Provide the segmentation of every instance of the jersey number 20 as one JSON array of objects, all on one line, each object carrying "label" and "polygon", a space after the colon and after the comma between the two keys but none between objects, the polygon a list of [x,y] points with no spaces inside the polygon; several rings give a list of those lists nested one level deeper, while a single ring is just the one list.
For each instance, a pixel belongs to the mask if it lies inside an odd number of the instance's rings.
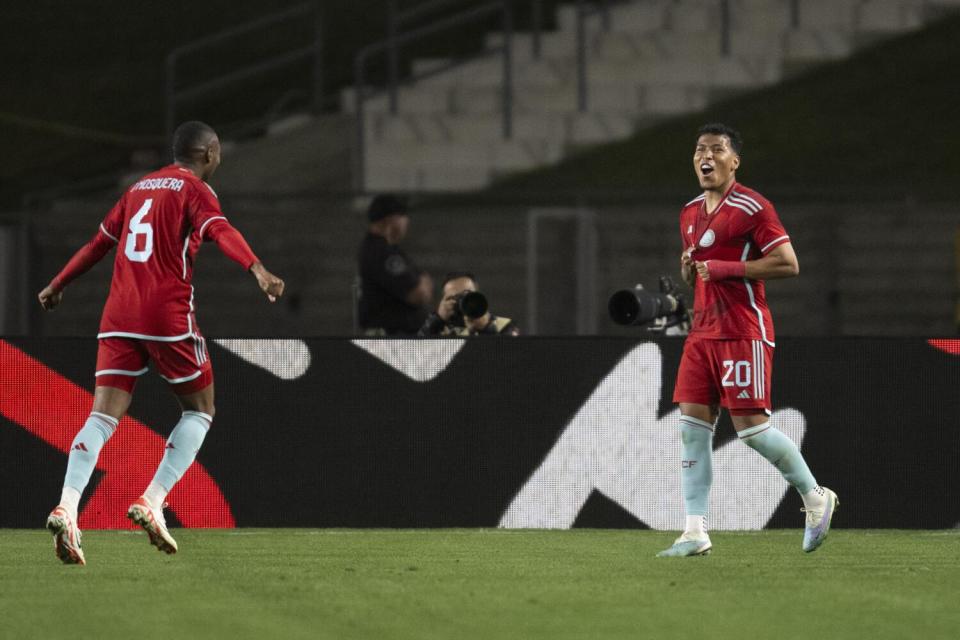
[{"label": "jersey number 20", "polygon": [[730,387],[734,386],[741,387],[748,387],[751,383],[751,363],[748,361],[740,361],[726,360],[722,362],[725,369],[721,384],[725,387]]},{"label": "jersey number 20", "polygon": [[[126,240],[125,251],[124,253],[129,260],[135,262],[146,262],[152,254],[153,250],[153,229],[150,223],[144,223],[143,219],[149,213],[153,200],[151,199],[146,199],[141,207],[138,211],[131,219],[129,225],[129,232]],[[138,239],[139,236],[145,236],[143,249],[137,251]]]}]

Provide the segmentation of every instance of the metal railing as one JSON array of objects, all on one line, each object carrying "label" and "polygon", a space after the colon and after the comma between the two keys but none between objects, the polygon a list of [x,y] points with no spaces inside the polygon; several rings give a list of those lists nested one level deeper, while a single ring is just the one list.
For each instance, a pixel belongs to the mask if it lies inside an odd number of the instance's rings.
[{"label": "metal railing", "polygon": [[610,0],[598,0],[589,4],[586,0],[577,0],[576,7],[577,14],[576,39],[577,96],[577,108],[579,113],[585,113],[588,109],[589,93],[587,65],[587,50],[586,23],[587,19],[597,14],[601,15],[601,24],[604,32],[609,32],[611,27]]},{"label": "metal railing", "polygon": [[[305,60],[313,60],[312,71],[308,80],[312,105],[318,111],[323,99],[322,48],[322,25],[321,6],[319,2],[307,2],[288,9],[233,27],[173,49],[166,57],[165,114],[165,132],[169,141],[176,121],[178,106],[254,77],[266,74]],[[238,68],[213,78],[184,87],[178,87],[178,64],[184,57],[213,49],[230,41],[275,27],[279,24],[308,19],[313,21],[312,41],[304,45],[290,47],[287,51]]]},{"label": "metal railing", "polygon": [[[486,49],[483,53],[500,53],[502,57],[501,107],[502,135],[506,140],[512,137],[512,118],[513,96],[512,61],[513,16],[511,0],[495,0],[445,17],[429,24],[406,31],[393,33],[385,40],[371,44],[361,49],[354,58],[356,137],[355,171],[354,176],[356,187],[362,190],[365,185],[365,156],[366,128],[364,103],[376,90],[371,93],[366,85],[366,67],[369,59],[376,54],[388,54],[389,75],[388,88],[391,115],[395,114],[399,103],[399,51],[401,47],[435,34],[497,14],[501,14],[503,35],[501,45]],[[459,0],[433,0],[401,14],[394,11],[391,20],[396,30],[414,17],[421,16],[440,7],[456,4]],[[449,63],[409,77],[405,81],[414,82],[442,73],[459,65],[462,61],[453,60]]]},{"label": "metal railing", "polygon": [[[399,0],[390,0],[388,5],[387,26],[387,32],[388,40],[394,39],[402,32],[403,28],[425,17],[459,4],[466,4],[469,0],[429,0],[404,10],[399,10]],[[529,0],[531,29],[531,45],[532,57],[538,60],[541,56],[541,37],[543,29],[543,0]],[[400,70],[398,47],[392,47],[388,54],[388,83],[391,89],[390,98],[391,114],[396,115],[396,88],[399,83]]]}]

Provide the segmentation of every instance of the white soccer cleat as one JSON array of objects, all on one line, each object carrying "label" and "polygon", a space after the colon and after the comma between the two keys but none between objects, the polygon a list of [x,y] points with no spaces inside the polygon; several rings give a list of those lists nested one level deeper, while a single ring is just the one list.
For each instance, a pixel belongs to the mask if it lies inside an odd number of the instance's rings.
[{"label": "white soccer cleat", "polygon": [[128,509],[127,517],[146,531],[152,544],[159,550],[169,554],[177,553],[178,548],[177,543],[170,534],[166,526],[162,509],[153,509],[144,497],[139,497]]},{"label": "white soccer cleat", "polygon": [[85,559],[81,544],[81,532],[65,508],[58,505],[49,515],[46,522],[46,527],[54,537],[54,547],[57,557],[65,564],[74,564],[85,565]]},{"label": "white soccer cleat", "polygon": [[833,516],[839,508],[839,501],[837,495],[831,490],[823,487],[825,500],[823,509],[802,509],[806,514],[805,528],[802,548],[804,552],[810,553],[816,550],[822,544],[830,530]]},{"label": "white soccer cleat", "polygon": [[656,557],[683,557],[708,555],[712,549],[712,544],[707,533],[698,533],[684,532],[674,543],[671,547],[658,553]]}]

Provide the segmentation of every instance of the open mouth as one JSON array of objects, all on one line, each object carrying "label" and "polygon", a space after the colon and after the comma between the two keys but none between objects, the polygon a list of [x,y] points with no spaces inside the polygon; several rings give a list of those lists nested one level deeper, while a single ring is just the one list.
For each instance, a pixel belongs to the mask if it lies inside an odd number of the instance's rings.
[{"label": "open mouth", "polygon": [[714,167],[706,163],[702,163],[700,167],[701,174],[705,177],[710,175],[714,172]]}]

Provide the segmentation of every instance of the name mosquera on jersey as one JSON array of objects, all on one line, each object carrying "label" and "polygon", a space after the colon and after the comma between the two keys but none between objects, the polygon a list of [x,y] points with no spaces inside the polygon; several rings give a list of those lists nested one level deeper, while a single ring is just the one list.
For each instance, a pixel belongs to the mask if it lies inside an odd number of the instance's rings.
[{"label": "name mosquera on jersey", "polygon": [[160,178],[142,179],[130,187],[129,191],[146,190],[169,189],[180,192],[184,185],[184,180],[180,179],[166,177],[168,178]]},{"label": "name mosquera on jersey", "polygon": [[172,164],[144,177],[129,188],[107,215],[99,230],[118,244],[109,296],[103,312],[98,338],[125,337],[174,342],[192,336],[198,329],[194,312],[192,278],[195,257],[211,226],[226,220],[215,193],[206,183],[187,169]]},{"label": "name mosquera on jersey", "polygon": [[[681,209],[680,228],[684,250],[693,247],[692,256],[695,261],[703,262],[708,260],[745,261],[759,259],[790,239],[771,203],[759,193],[735,182],[728,190],[714,212],[706,212],[705,193],[688,203]],[[705,282],[696,277],[694,288],[694,319],[690,334],[703,338],[761,340],[773,347],[775,338],[772,318],[767,305],[763,281],[744,278]]]}]

